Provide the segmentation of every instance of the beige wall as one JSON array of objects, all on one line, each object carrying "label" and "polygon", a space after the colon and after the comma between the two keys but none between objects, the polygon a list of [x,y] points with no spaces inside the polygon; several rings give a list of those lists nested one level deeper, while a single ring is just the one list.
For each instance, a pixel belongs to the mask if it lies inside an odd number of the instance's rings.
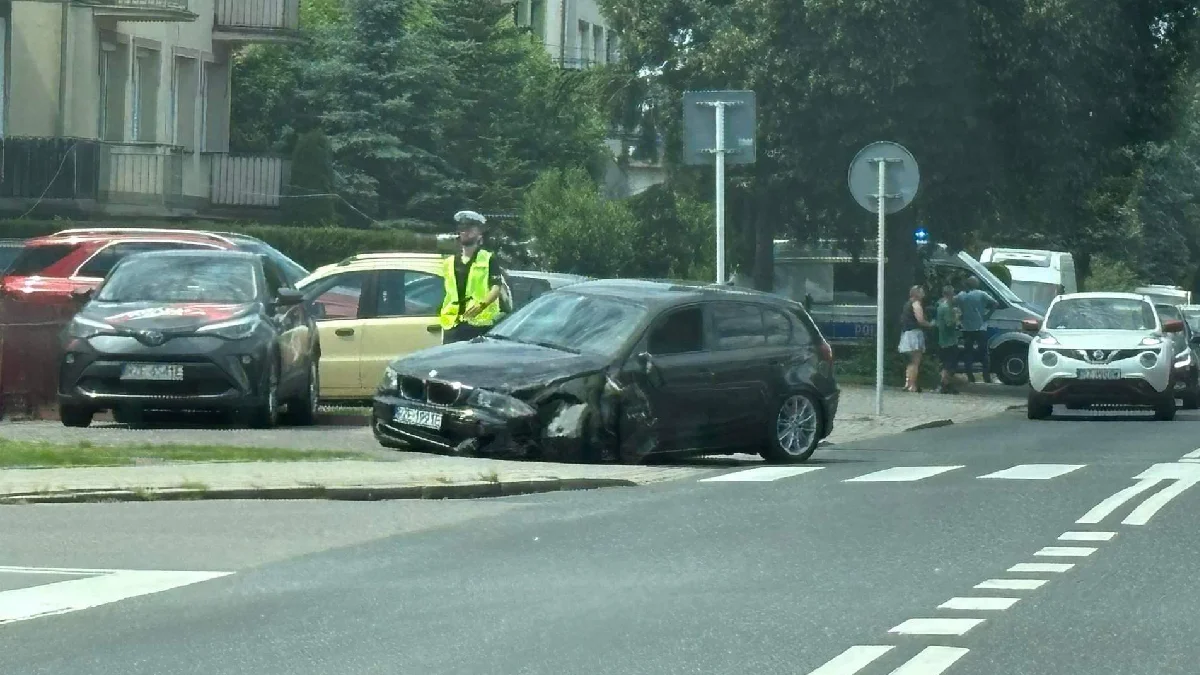
[{"label": "beige wall", "polygon": [[54,135],[58,104],[59,58],[61,7],[52,4],[35,2],[13,2],[12,7],[8,89],[9,93],[6,133],[12,135],[45,137]]}]

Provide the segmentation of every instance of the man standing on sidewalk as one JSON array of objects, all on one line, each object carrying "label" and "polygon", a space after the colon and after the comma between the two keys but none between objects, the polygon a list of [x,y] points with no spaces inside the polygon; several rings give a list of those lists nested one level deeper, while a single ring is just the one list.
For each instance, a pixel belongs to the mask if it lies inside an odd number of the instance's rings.
[{"label": "man standing on sidewalk", "polygon": [[974,384],[973,363],[977,360],[981,364],[983,381],[989,383],[993,382],[988,353],[987,322],[992,313],[999,307],[993,296],[979,288],[979,278],[972,276],[966,280],[967,290],[959,293],[955,298],[962,315],[961,321],[964,346],[964,365],[968,381]]},{"label": "man standing on sidewalk", "polygon": [[475,211],[459,211],[454,217],[458,230],[460,249],[458,254],[446,258],[443,270],[445,293],[439,321],[443,334],[443,344],[470,340],[484,334],[495,324],[500,311],[499,302],[502,285],[502,272],[492,253],[481,248],[486,218]]},{"label": "man standing on sidewalk", "polygon": [[960,320],[958,311],[955,305],[955,293],[953,287],[948,284],[943,287],[942,298],[936,307],[935,324],[937,334],[939,359],[941,363],[941,382],[940,393],[947,394],[957,393],[953,383],[953,378],[957,368],[959,356],[959,351],[958,347],[961,336],[959,325]]}]

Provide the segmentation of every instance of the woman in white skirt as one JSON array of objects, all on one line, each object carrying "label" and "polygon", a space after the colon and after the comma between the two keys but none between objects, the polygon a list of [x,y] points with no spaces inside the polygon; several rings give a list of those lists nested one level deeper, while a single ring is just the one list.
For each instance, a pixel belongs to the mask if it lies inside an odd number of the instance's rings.
[{"label": "woman in white skirt", "polygon": [[923,328],[931,328],[932,324],[926,320],[921,302],[925,296],[923,286],[915,285],[910,288],[909,296],[903,308],[901,315],[901,334],[899,344],[899,352],[908,356],[909,362],[906,368],[906,376],[905,391],[920,392],[918,378],[920,365],[925,345]]}]

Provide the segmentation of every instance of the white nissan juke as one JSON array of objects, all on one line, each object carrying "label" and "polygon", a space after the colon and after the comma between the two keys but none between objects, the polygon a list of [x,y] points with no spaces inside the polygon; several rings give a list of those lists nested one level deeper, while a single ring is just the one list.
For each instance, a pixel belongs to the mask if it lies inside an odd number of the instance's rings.
[{"label": "white nissan juke", "polygon": [[1068,294],[1057,297],[1047,310],[1044,321],[1028,320],[1023,323],[1024,330],[1035,333],[1028,352],[1030,390],[1026,410],[1030,419],[1045,419],[1051,416],[1054,404],[1065,404],[1073,409],[1099,404],[1153,407],[1156,419],[1166,421],[1174,419],[1176,408],[1173,375],[1174,350],[1168,334],[1183,331],[1180,321],[1163,321],[1149,298],[1138,294],[1097,292]]}]

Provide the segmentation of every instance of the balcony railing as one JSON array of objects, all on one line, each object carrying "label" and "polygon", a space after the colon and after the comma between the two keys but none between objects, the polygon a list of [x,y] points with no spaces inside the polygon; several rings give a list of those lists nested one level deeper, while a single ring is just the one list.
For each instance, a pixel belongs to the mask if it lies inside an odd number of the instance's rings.
[{"label": "balcony railing", "polygon": [[211,155],[211,202],[214,206],[257,207],[273,208],[280,206],[280,197],[287,183],[291,163],[282,158],[263,156],[239,156],[218,153]]},{"label": "balcony railing", "polygon": [[17,199],[96,199],[100,169],[100,144],[95,141],[66,138],[10,137],[0,138],[0,198]]},{"label": "balcony railing", "polygon": [[189,0],[87,0],[85,4],[92,6],[96,16],[110,17],[125,21],[193,21],[199,16],[192,12],[189,6]]},{"label": "balcony railing", "polygon": [[182,197],[183,177],[183,149],[174,146],[145,143],[103,143],[101,147],[102,160],[99,187],[100,199],[104,201],[130,204],[159,205],[170,206],[178,203]]},{"label": "balcony railing", "polygon": [[293,39],[298,36],[300,0],[216,0],[215,6],[214,39],[230,41],[265,41]]}]

